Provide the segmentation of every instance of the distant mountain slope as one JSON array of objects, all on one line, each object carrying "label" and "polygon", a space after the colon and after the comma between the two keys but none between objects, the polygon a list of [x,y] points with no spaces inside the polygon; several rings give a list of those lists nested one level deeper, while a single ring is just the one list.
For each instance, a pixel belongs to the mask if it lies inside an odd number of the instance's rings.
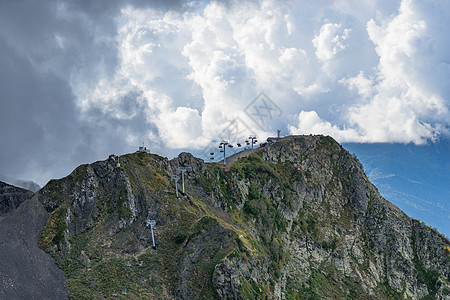
[{"label": "distant mountain slope", "polygon": [[[380,299],[450,299],[450,245],[447,239],[429,227],[410,218],[394,205],[382,198],[366,176],[359,161],[328,136],[291,136],[238,160],[226,168],[219,164],[207,164],[185,152],[172,160],[144,152],[120,156],[120,166],[116,157],[79,167],[66,178],[50,181],[39,193],[39,200],[50,213],[38,245],[51,254],[68,279],[67,284],[70,296],[75,299],[105,298],[120,297],[130,299]],[[175,183],[171,179],[180,166],[190,167],[185,176],[185,193],[176,198]],[[152,234],[146,225],[148,220],[155,220],[156,249],[152,249]]]},{"label": "distant mountain slope", "polygon": [[30,191],[10,185],[6,183],[0,181],[0,217],[8,213],[18,207],[22,202],[31,197],[33,193]]},{"label": "distant mountain slope", "polygon": [[37,192],[41,187],[36,183],[32,181],[19,179],[10,177],[3,174],[0,174],[0,181],[2,181],[11,185],[25,189],[33,192]]},{"label": "distant mountain slope", "polygon": [[65,277],[62,271],[58,269],[51,257],[37,247],[37,242],[48,217],[48,213],[32,192],[8,185],[0,182],[0,201],[2,214],[0,217],[0,299],[67,299],[68,295],[65,285]]}]

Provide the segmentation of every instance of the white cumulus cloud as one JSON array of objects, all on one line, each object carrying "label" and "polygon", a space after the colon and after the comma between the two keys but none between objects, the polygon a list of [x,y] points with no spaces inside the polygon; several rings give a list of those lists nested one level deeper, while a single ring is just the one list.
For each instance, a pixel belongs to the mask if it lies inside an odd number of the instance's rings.
[{"label": "white cumulus cloud", "polygon": [[[121,153],[132,151],[144,141],[155,152],[169,156],[175,155],[182,147],[186,150],[203,149],[237,118],[246,132],[258,135],[259,141],[281,129],[283,133],[327,133],[342,141],[365,142],[395,142],[423,144],[449,133],[450,123],[449,103],[450,47],[450,2],[439,0],[343,0],[318,1],[296,0],[280,2],[275,0],[217,1],[137,1],[133,0],[95,1],[48,0],[43,2],[29,1],[0,1],[0,77],[0,92],[5,100],[0,103],[0,124],[4,138],[0,148],[0,163],[9,175],[20,178],[24,169],[43,185],[42,174],[52,165],[53,177],[63,176],[80,163],[105,157],[112,152]],[[251,101],[263,91],[279,108],[275,112]],[[20,149],[22,162],[12,163],[10,158]],[[247,105],[253,105],[251,112],[261,112],[259,116],[248,114]],[[63,152],[67,154],[56,161],[55,157]],[[256,123],[265,116],[264,123]]]},{"label": "white cumulus cloud", "polygon": [[[265,137],[276,127],[292,133],[327,133],[341,141],[425,143],[448,131],[448,103],[449,91],[445,80],[450,74],[446,48],[450,43],[448,38],[442,38],[449,11],[447,5],[435,1],[433,5],[427,5],[425,0],[404,0],[396,2],[335,0],[326,5],[299,0],[283,3],[266,0],[222,3],[217,1],[205,2],[189,2],[180,10],[165,10],[125,6],[117,17],[118,31],[116,36],[118,61],[115,72],[106,74],[90,88],[79,94],[84,112],[95,108],[116,119],[131,120],[144,111],[145,121],[149,125],[148,138],[157,139],[161,148],[202,148],[232,120],[238,117],[250,125],[249,131]],[[262,91],[269,95],[284,112],[283,118],[294,122],[278,121],[263,129],[254,124],[243,109]],[[134,141],[138,138],[131,133],[129,139]],[[135,104],[129,109],[123,109],[131,102]]]},{"label": "white cumulus cloud", "polygon": [[337,140],[341,142],[350,142],[360,138],[359,133],[355,129],[347,128],[342,129],[335,125],[333,125],[329,122],[321,119],[315,111],[301,111],[298,116],[298,123],[296,126],[292,125],[289,126],[289,130],[291,134],[320,134],[329,135],[333,137]]},{"label": "white cumulus cloud", "polygon": [[314,37],[312,41],[316,49],[316,55],[321,61],[326,61],[331,59],[348,46],[346,40],[347,40],[352,29],[346,28],[342,28],[342,25],[340,24],[327,23],[322,26],[320,30],[320,34]]}]

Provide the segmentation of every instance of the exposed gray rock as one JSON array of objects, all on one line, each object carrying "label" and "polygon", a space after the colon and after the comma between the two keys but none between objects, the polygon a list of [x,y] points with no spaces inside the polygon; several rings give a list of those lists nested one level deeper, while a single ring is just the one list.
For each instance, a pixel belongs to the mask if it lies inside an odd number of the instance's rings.
[{"label": "exposed gray rock", "polygon": [[[177,299],[195,299],[198,294],[210,284],[209,272],[208,268],[214,269],[214,263],[209,267],[207,262],[210,261],[221,252],[225,255],[228,249],[232,246],[233,240],[231,232],[223,227],[214,219],[208,217],[204,217],[199,222],[197,234],[191,236],[184,249],[178,264],[179,267],[180,281],[177,285],[175,295]],[[206,264],[203,268],[199,268],[203,262]],[[222,292],[215,290],[218,294]]]},{"label": "exposed gray rock", "polygon": [[236,267],[229,259],[225,259],[223,262],[216,266],[214,273],[213,280],[214,288],[217,294],[217,299],[243,299],[239,289],[241,284],[240,278],[244,275],[239,272],[239,268]]}]

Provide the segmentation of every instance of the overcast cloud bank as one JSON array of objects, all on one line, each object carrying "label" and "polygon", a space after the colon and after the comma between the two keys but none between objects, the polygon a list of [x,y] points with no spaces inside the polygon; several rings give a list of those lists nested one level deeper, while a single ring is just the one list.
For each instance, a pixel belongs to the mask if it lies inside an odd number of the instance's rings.
[{"label": "overcast cloud bank", "polygon": [[253,122],[243,110],[261,91],[265,92],[283,110],[283,118],[268,123],[266,128],[250,125],[252,133],[264,137],[279,129],[285,134],[327,133],[341,142],[394,142],[424,144],[449,134],[450,37],[446,31],[450,24],[450,2],[437,0],[369,1],[239,1],[157,1],[150,5],[145,1],[61,1],[2,1],[0,5],[0,133],[0,165],[4,174],[36,181],[42,185],[51,177],[64,176],[79,164],[106,157],[110,153],[131,152],[144,141],[157,153],[173,157],[180,149],[203,149],[236,117],[251,125]]}]

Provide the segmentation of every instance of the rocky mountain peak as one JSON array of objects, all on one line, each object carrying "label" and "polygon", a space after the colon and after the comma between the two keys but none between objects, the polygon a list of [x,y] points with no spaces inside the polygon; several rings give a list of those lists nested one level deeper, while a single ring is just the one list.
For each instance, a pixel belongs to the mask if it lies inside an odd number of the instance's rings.
[{"label": "rocky mountain peak", "polygon": [[[412,298],[447,299],[450,294],[450,246],[446,238],[420,222],[410,218],[399,209],[381,197],[376,188],[368,180],[359,161],[329,136],[291,136],[248,154],[225,166],[219,163],[206,163],[188,153],[182,153],[172,160],[142,151],[81,166],[65,179],[51,181],[39,193],[39,199],[50,213],[38,245],[51,255],[66,275],[71,298],[93,297],[108,298],[123,291],[131,298],[206,299],[373,299]],[[176,186],[172,176],[179,175],[179,167],[189,167],[184,176],[185,193],[181,192],[181,178]],[[154,221],[153,234],[148,221]]]}]

